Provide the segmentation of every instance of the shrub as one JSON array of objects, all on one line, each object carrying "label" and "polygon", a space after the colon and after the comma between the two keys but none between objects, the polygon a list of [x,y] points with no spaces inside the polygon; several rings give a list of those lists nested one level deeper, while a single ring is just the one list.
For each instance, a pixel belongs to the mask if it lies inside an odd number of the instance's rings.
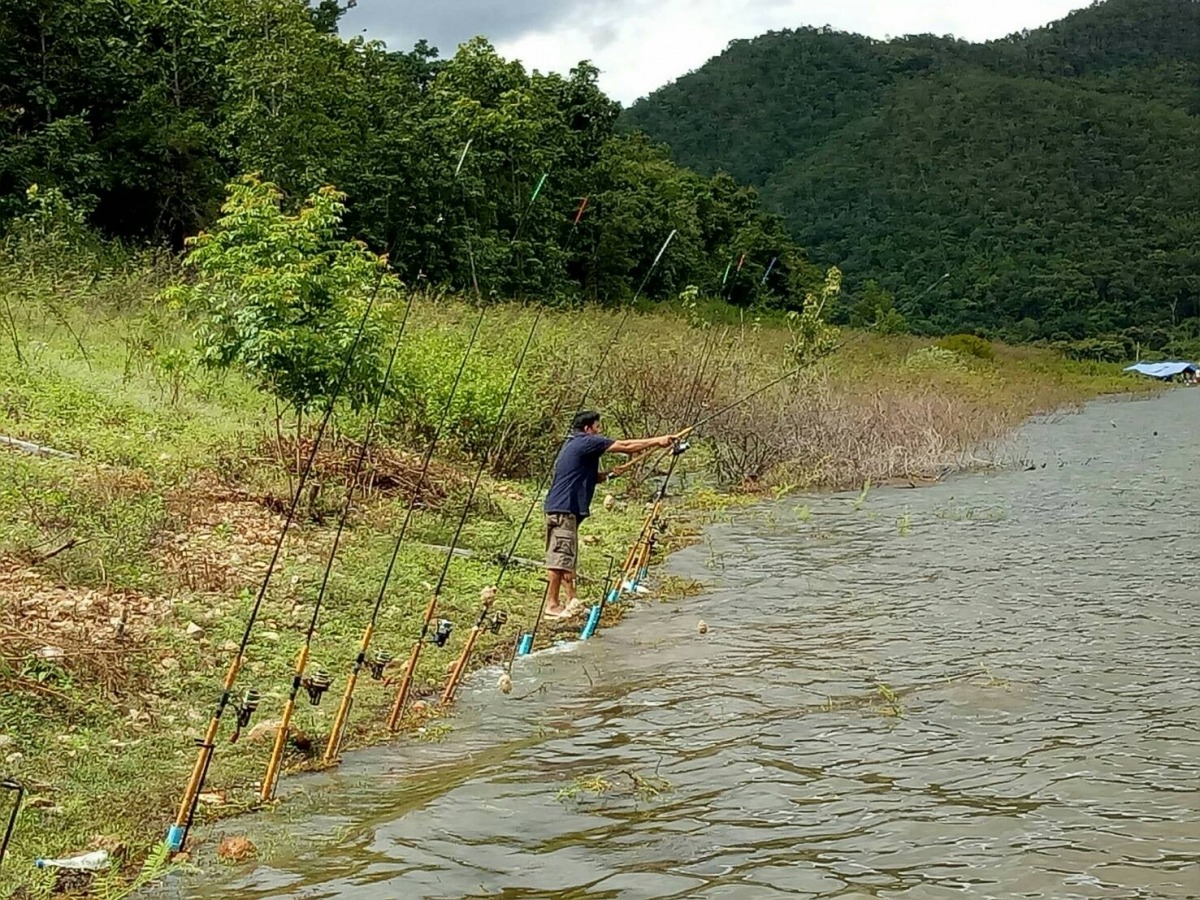
[{"label": "shrub", "polygon": [[994,360],[994,349],[988,341],[971,334],[956,334],[941,338],[935,345],[940,348],[954,353],[962,357],[974,358],[987,361]]}]

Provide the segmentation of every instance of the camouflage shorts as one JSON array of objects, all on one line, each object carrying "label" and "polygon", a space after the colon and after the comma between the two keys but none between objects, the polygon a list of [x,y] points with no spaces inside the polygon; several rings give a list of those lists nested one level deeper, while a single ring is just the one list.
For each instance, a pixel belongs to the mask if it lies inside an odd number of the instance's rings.
[{"label": "camouflage shorts", "polygon": [[578,547],[578,521],[575,515],[567,513],[549,513],[546,517],[546,565],[548,569],[560,570],[574,573],[577,565]]}]

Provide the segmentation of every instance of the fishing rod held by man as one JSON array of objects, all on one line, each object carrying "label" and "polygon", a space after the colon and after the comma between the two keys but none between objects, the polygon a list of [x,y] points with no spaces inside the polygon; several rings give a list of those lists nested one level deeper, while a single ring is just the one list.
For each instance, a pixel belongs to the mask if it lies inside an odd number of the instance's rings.
[{"label": "fishing rod held by man", "polygon": [[[601,456],[607,453],[637,454],[649,449],[673,447],[678,435],[664,435],[643,439],[615,440],[601,434],[601,415],[595,411],[583,411],[574,416],[570,432],[556,458],[552,483],[544,504],[546,519],[546,567],[548,571],[548,591],[546,615],[556,619],[566,618],[583,609],[576,593],[575,576],[578,559],[578,527],[589,516],[596,485],[611,477],[599,470]],[[566,606],[560,601],[560,592],[564,584],[567,592]]]}]

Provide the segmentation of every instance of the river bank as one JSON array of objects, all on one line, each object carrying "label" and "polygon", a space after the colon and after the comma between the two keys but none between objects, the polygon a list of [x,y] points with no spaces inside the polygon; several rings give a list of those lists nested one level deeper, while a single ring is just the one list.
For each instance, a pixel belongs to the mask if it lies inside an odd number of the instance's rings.
[{"label": "river bank", "polygon": [[[0,765],[31,792],[0,876],[0,894],[40,880],[30,861],[87,849],[102,838],[136,864],[163,837],[279,527],[297,447],[273,428],[274,413],[262,396],[234,375],[217,377],[187,363],[187,332],[150,304],[95,304],[65,311],[67,325],[26,323],[23,362],[7,358],[0,373],[0,433],[71,454],[45,457],[0,447],[0,723]],[[1147,387],[1109,367],[1070,363],[1044,351],[996,347],[989,359],[939,348],[929,341],[862,335],[818,367],[715,422],[686,457],[672,511],[675,547],[728,506],[805,488],[856,487],[898,478],[920,485],[972,464],[1029,415],[1074,407],[1092,396]],[[481,593],[537,492],[533,460],[544,456],[558,394],[583,392],[596,342],[578,336],[621,334],[592,394],[613,431],[640,434],[678,429],[682,410],[715,409],[786,369],[789,332],[778,320],[703,321],[683,308],[634,314],[589,310],[547,314],[510,422],[509,441],[494,457],[460,544],[478,555],[453,561],[442,603],[457,627],[445,654],[425,654],[417,678],[427,692],[437,690],[470,625]],[[339,415],[334,448],[317,459],[322,496],[290,536],[242,675],[263,693],[259,716],[238,745],[220,744],[210,774],[202,821],[248,809],[266,764],[273,720],[282,704],[332,535],[361,416]],[[534,312],[514,305],[490,311],[461,428],[445,440],[381,619],[380,644],[402,659],[413,639],[470,480],[477,410],[491,409]],[[420,435],[400,417],[388,421],[371,462],[371,485],[349,521],[312,657],[335,676],[334,694],[350,663],[414,482]],[[455,301],[422,299],[414,310],[407,370],[428,406],[436,406],[466,341],[473,312]],[[602,578],[606,553],[619,557],[637,532],[654,473],[647,468],[599,502],[585,539],[585,574]],[[541,595],[537,569],[510,569],[501,603],[513,624],[498,635],[484,634],[474,668],[490,661],[531,618]],[[348,747],[366,746],[388,738],[380,725],[391,691],[365,680],[356,705]],[[304,769],[319,754],[334,704],[302,707],[287,765]],[[516,555],[537,559],[541,550],[536,526],[524,536]],[[452,723],[420,722],[417,739],[437,740]],[[666,595],[696,589],[685,580],[659,584]]]},{"label": "river bank", "polygon": [[493,896],[619,896],[623,898],[1064,896],[1190,898],[1200,840],[1197,655],[1200,651],[1192,510],[1200,500],[1191,448],[1200,436],[1200,392],[1181,389],[1142,403],[1096,402],[1075,415],[1031,421],[1014,436],[1003,468],[954,477],[923,489],[801,494],[744,509],[665,562],[661,572],[707,585],[686,603],[652,605],[598,642],[536,656],[518,667],[514,695],[502,698],[483,677],[460,699],[455,728],[442,742],[362,750],[340,770],[293,780],[288,812],[229,822],[223,831],[247,835],[261,847],[260,860],[170,880],[156,898],[207,900],[238,894],[273,900],[399,896],[421,900]]}]

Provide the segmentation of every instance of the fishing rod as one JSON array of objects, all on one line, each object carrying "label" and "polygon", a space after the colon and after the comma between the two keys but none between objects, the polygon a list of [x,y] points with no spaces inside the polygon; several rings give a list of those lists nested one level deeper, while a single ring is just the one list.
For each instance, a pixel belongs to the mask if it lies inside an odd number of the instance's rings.
[{"label": "fishing rod", "polygon": [[[524,343],[503,401],[495,419],[487,448],[482,456],[451,542],[447,550],[439,578],[426,609],[420,633],[412,649],[394,702],[387,721],[389,731],[396,731],[411,689],[421,652],[436,614],[441,592],[444,586],[452,559],[489,457],[493,449],[518,379],[542,316],[543,309],[539,308]],[[434,642],[440,647],[444,647],[449,638],[453,625],[450,621],[443,619],[438,621],[434,635]],[[494,589],[485,588],[481,597],[488,605],[494,597]]]},{"label": "fishing rod", "polygon": [[581,633],[581,639],[586,639],[594,633],[606,604],[618,601],[623,591],[635,591],[648,574],[649,563],[657,538],[657,521],[665,501],[667,487],[680,457],[690,446],[686,439],[699,428],[779,384],[793,377],[832,353],[861,338],[860,334],[839,343],[810,360],[761,386],[755,390],[698,421],[675,435],[676,442],[669,451],[672,455],[672,461],[636,541],[627,554],[625,562],[615,581],[597,606],[593,608]]},{"label": "fishing rod", "polygon": [[302,687],[306,690],[311,705],[318,706],[324,694],[332,685],[332,679],[325,669],[319,668],[310,676],[305,677],[314,635],[345,525],[351,511],[358,482],[377,423],[383,399],[386,394],[411,311],[415,294],[411,292],[399,330],[356,457],[337,526],[327,557],[322,579],[309,621],[303,645],[296,658],[290,692],[282,713],[268,765],[260,790],[260,801],[267,804],[274,796],[280,773],[284,751],[299,692]]},{"label": "fishing rod", "polygon": [[299,501],[312,469],[317,452],[344,384],[384,279],[386,267],[381,265],[376,282],[336,379],[310,451],[302,469],[286,516],[245,626],[239,646],[222,683],[222,691],[203,738],[197,741],[198,755],[173,824],[169,827],[166,842],[173,853],[181,850],[194,819],[195,811],[216,747],[216,739],[222,716],[231,704],[236,711],[236,727],[229,741],[236,742],[242,728],[248,725],[259,704],[260,696],[256,688],[248,688],[238,702],[232,696],[236,678],[243,664],[252,629],[257,619],[285,539],[295,516]]},{"label": "fishing rod", "polygon": [[[481,304],[475,324],[437,425],[426,449],[401,528],[394,543],[390,559],[361,639],[358,652],[333,721],[323,756],[323,763],[330,766],[338,761],[358,681],[364,666],[368,666],[372,680],[383,681],[385,669],[393,661],[390,653],[380,649],[368,660],[367,654],[374,636],[382,606],[399,554],[424,486],[434,451],[444,430],[466,366],[483,322],[484,308]],[[471,138],[466,141],[454,170],[453,179],[457,180],[473,142]]]},{"label": "fishing rod", "polygon": [[[630,316],[637,301],[677,233],[674,228],[662,245],[644,276],[631,302],[626,308],[613,331],[601,355],[600,360],[588,381],[578,406],[581,410],[585,406],[593,388]],[[516,656],[530,653],[544,614],[548,596],[548,585],[529,630],[518,635],[504,663],[504,671],[499,680],[500,689],[506,693],[511,689],[511,672]],[[515,535],[509,551],[502,563],[501,576],[514,556],[520,540],[531,519],[540,496],[553,474],[554,466],[553,460],[550,466],[545,470],[532,497],[524,518]],[[575,222],[581,217],[586,204],[582,203]]]},{"label": "fishing rod", "polygon": [[[485,629],[496,635],[508,620],[508,614],[502,610],[489,617],[492,604],[502,586],[504,578],[515,556],[517,547],[515,540],[507,553],[498,553],[499,569],[489,591],[481,593],[481,603],[475,626],[469,634],[463,649],[453,667],[445,685],[440,703],[444,707],[453,701],[458,684],[466,673],[470,657],[478,638]],[[555,419],[561,412],[567,399],[575,369],[574,364],[553,406]],[[518,540],[539,497],[544,481],[544,477],[533,493],[530,507],[518,532]]]},{"label": "fishing rod", "polygon": [[377,628],[378,620],[401,548],[407,536],[415,510],[420,501],[434,452],[448,423],[453,405],[469,359],[483,323],[485,308],[481,306],[475,324],[434,432],[426,446],[415,487],[407,507],[404,519],[393,546],[389,562],[375,600],[369,620],[364,630],[356,657],[333,722],[322,761],[329,766],[337,761],[343,741],[356,687],[364,666],[369,668],[371,680],[382,681],[387,667],[392,661],[391,654],[381,649],[368,659],[368,653]]},{"label": "fishing rod", "polygon": [[3,838],[0,842],[0,866],[2,864],[13,834],[25,792],[23,785],[14,779],[8,778],[0,780],[0,787],[15,794],[11,811]]}]

